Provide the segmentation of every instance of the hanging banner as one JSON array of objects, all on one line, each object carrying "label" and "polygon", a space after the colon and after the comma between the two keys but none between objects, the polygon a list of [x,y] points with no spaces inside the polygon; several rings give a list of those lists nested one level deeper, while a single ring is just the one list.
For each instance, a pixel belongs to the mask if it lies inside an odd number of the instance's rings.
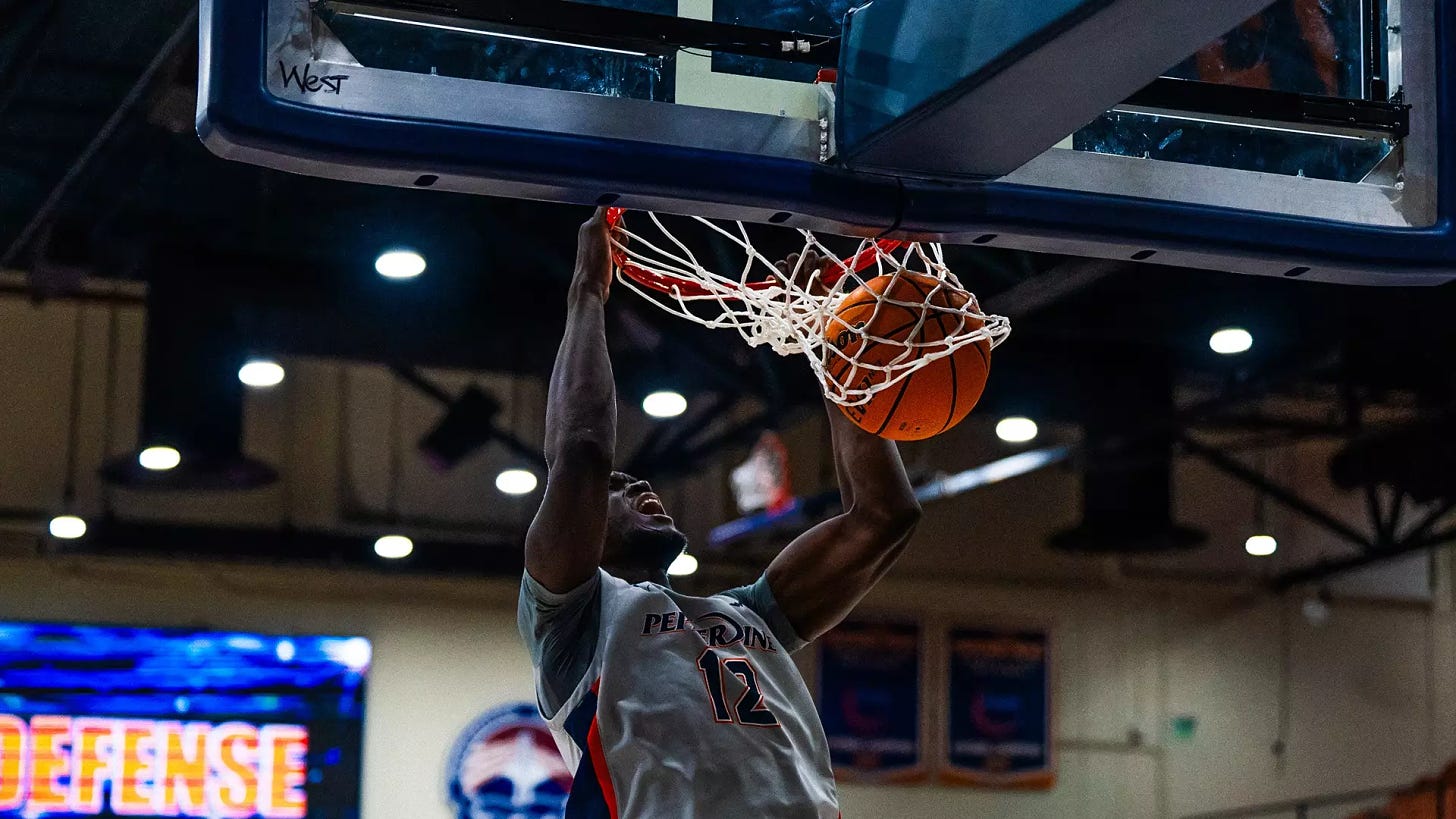
[{"label": "hanging banner", "polygon": [[914,781],[924,776],[920,692],[921,654],[919,625],[846,621],[819,640],[819,705],[835,773],[840,779],[886,783]]},{"label": "hanging banner", "polygon": [[1048,636],[1044,631],[1009,632],[967,628],[951,630],[948,650],[948,740],[942,777],[946,782],[993,788],[1050,789],[1055,783],[1052,738]]}]

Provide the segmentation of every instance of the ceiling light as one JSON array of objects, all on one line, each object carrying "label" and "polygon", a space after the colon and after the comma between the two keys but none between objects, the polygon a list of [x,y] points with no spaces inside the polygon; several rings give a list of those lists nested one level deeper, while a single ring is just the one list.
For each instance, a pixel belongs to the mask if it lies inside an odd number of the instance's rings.
[{"label": "ceiling light", "polygon": [[379,557],[389,559],[401,559],[410,555],[415,550],[411,538],[399,535],[387,535],[379,538],[374,545],[374,551]]},{"label": "ceiling light", "polygon": [[154,471],[163,471],[173,469],[181,463],[180,453],[175,448],[164,446],[153,446],[142,450],[138,456],[138,463],[146,469]]},{"label": "ceiling light", "polygon": [[284,368],[274,360],[252,359],[245,363],[239,370],[238,375],[240,381],[247,386],[255,388],[267,388],[276,386],[284,380],[285,374]]},{"label": "ceiling light", "polygon": [[699,569],[699,562],[693,555],[686,553],[682,553],[671,563],[668,569],[668,574],[672,576],[685,576],[693,574]]},{"label": "ceiling light", "polygon": [[1277,541],[1274,537],[1267,535],[1256,535],[1250,537],[1246,540],[1245,547],[1247,553],[1253,556],[1263,557],[1273,555],[1277,549]]},{"label": "ceiling light", "polygon": [[1220,329],[1213,333],[1209,340],[1209,345],[1212,350],[1220,354],[1229,355],[1242,353],[1247,351],[1252,347],[1253,341],[1252,336],[1247,330],[1237,327],[1230,327]]},{"label": "ceiling light", "polygon": [[376,271],[382,276],[389,279],[412,279],[422,274],[426,268],[426,260],[418,253],[411,250],[392,250],[381,254],[376,261],[375,266]]},{"label": "ceiling light", "polygon": [[1024,443],[1035,439],[1038,434],[1038,425],[1032,420],[1025,417],[1016,416],[1002,419],[996,426],[996,434],[1001,440],[1011,443]]},{"label": "ceiling light", "polygon": [[79,539],[85,535],[87,530],[86,522],[81,517],[70,515],[62,515],[52,518],[49,524],[49,532],[54,538],[69,540]]},{"label": "ceiling light", "polygon": [[495,482],[496,488],[501,492],[508,495],[525,495],[535,490],[538,484],[538,478],[533,472],[521,469],[509,469],[499,473]]},{"label": "ceiling light", "polygon": [[680,394],[673,391],[657,391],[645,397],[642,404],[644,412],[653,417],[660,418],[669,418],[681,415],[687,409],[687,400]]}]

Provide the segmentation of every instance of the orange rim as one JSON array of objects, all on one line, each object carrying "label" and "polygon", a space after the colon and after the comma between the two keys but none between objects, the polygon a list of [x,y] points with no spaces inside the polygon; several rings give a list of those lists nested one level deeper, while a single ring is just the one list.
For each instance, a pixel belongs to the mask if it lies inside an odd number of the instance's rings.
[{"label": "orange rim", "polygon": [[[685,298],[700,298],[721,295],[707,288],[700,282],[691,278],[652,270],[633,262],[622,249],[614,245],[612,251],[613,262],[621,272],[642,286],[667,295]],[[850,257],[841,260],[843,267],[836,268],[823,278],[826,285],[832,286],[849,271],[859,273],[874,263],[881,254],[889,254],[906,244],[900,241],[881,239]],[[606,217],[609,228],[616,229],[623,223],[625,208],[607,208]],[[777,278],[745,283],[745,289],[757,291],[779,286]]]}]

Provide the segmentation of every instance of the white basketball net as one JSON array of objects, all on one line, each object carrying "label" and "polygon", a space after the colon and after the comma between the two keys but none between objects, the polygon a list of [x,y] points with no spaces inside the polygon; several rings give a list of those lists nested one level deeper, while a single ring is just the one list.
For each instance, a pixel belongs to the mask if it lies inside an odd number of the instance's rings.
[{"label": "white basketball net", "polygon": [[[805,243],[799,254],[799,268],[810,251],[827,260],[822,274],[802,269],[790,270],[787,281],[771,260],[755,249],[742,222],[731,229],[697,216],[692,218],[740,248],[747,258],[735,275],[722,275],[707,269],[689,247],[664,226],[656,214],[645,214],[657,231],[651,237],[629,230],[617,210],[609,215],[618,281],[667,312],[711,328],[734,328],[750,346],[766,345],[781,355],[804,354],[825,387],[826,396],[844,407],[866,404],[875,394],[896,385],[918,370],[965,347],[983,340],[996,347],[1010,334],[1010,322],[1004,317],[982,313],[977,301],[945,265],[940,244],[863,240],[854,255],[842,260],[807,230],[800,230]],[[845,300],[866,282],[881,276],[914,277],[917,285],[932,285],[922,298],[904,302],[879,294],[871,318],[853,327],[836,322],[837,346],[824,338],[824,330]],[[914,326],[897,328],[899,338],[878,337],[867,332],[886,305],[899,305],[919,316]],[[862,360],[863,352],[888,344],[900,351],[890,356],[878,355],[879,363]],[[924,324],[938,321],[944,337],[919,342]],[[945,291],[958,291],[967,295],[962,307],[947,306]],[[844,332],[857,335],[864,343],[845,344]],[[891,283],[885,293],[902,291]]]}]

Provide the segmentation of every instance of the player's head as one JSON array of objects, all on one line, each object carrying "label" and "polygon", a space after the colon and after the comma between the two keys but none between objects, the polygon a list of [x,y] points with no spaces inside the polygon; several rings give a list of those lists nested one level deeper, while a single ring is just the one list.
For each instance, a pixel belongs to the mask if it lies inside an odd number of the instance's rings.
[{"label": "player's head", "polygon": [[621,472],[612,472],[609,481],[609,498],[606,540],[603,553],[603,565],[621,569],[665,570],[687,545],[686,536],[676,528],[661,499],[653,492],[649,483]]}]

